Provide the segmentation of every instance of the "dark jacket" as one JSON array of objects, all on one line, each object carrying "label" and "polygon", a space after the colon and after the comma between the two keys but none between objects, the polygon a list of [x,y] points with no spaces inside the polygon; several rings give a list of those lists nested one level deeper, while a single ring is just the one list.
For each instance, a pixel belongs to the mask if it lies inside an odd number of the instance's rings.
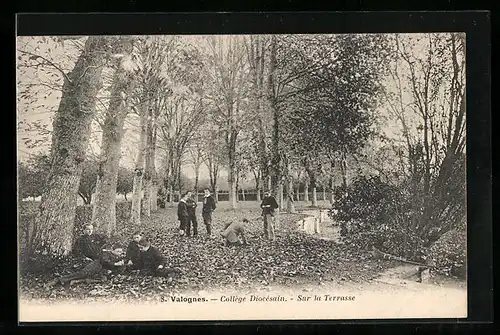
[{"label": "dark jacket", "polygon": [[190,217],[196,216],[196,212],[197,202],[190,198],[186,200],[187,212]]},{"label": "dark jacket", "polygon": [[208,197],[204,197],[203,202],[202,213],[209,213],[216,209],[216,204],[214,199],[210,194]]},{"label": "dark jacket", "polygon": [[124,259],[125,264],[126,263],[130,260],[133,264],[137,264],[139,262],[140,258],[140,251],[138,245],[135,241],[130,241],[127,248],[126,255]]},{"label": "dark jacket", "polygon": [[99,260],[101,255],[102,250],[106,242],[106,238],[98,234],[84,235],[79,236],[75,242],[73,249],[73,253],[76,257],[80,257],[84,256],[92,259],[93,260]]},{"label": "dark jacket", "polygon": [[149,269],[153,270],[157,268],[158,268],[159,265],[164,265],[165,261],[165,259],[159,250],[153,246],[150,246],[148,250],[146,251],[141,251],[140,253],[140,257],[139,268],[144,269]]},{"label": "dark jacket", "polygon": [[100,257],[100,262],[102,266],[106,269],[113,269],[115,263],[120,261],[122,257],[113,254],[110,250],[105,250],[107,251],[102,251]]},{"label": "dark jacket", "polygon": [[[274,210],[279,207],[274,197],[272,196],[268,196],[270,197],[265,197],[262,201],[260,207],[261,205],[262,211],[262,215],[270,214],[274,214]],[[266,205],[270,205],[270,207],[265,207],[263,206],[268,206]]]},{"label": "dark jacket", "polygon": [[187,218],[189,215],[187,210],[187,206],[186,202],[180,201],[179,200],[178,209],[178,220],[182,220]]}]

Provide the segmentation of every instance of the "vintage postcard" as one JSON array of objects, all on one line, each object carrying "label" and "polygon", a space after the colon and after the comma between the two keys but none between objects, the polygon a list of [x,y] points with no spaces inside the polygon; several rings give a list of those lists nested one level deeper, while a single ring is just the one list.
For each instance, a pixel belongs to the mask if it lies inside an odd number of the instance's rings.
[{"label": "vintage postcard", "polygon": [[19,249],[19,321],[339,320],[419,318],[467,318],[466,175],[465,32],[439,33],[176,35],[17,36],[18,241]]}]

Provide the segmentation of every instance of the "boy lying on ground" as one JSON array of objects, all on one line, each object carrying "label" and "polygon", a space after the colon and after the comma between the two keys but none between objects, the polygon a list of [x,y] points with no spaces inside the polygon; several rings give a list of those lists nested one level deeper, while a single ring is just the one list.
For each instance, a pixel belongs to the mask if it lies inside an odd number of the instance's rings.
[{"label": "boy lying on ground", "polygon": [[47,284],[47,287],[51,287],[59,283],[64,286],[78,280],[89,279],[100,274],[103,281],[107,279],[102,270],[121,272],[125,269],[123,266],[117,266],[116,264],[124,255],[123,249],[116,246],[112,249],[102,249],[99,258],[93,260],[77,272],[66,275],[55,279]]},{"label": "boy lying on ground", "polygon": [[241,222],[235,222],[226,224],[224,230],[221,234],[224,240],[224,246],[235,246],[248,245],[246,240],[245,235],[244,223],[248,223],[248,221],[245,217]]},{"label": "boy lying on ground", "polygon": [[151,243],[147,238],[143,238],[139,241],[138,245],[140,252],[140,256],[139,260],[137,264],[132,265],[132,268],[136,270],[140,270],[141,273],[145,275],[160,276],[167,276],[171,274],[177,273],[181,273],[180,269],[174,268],[165,268],[165,258],[157,248],[151,245]]}]

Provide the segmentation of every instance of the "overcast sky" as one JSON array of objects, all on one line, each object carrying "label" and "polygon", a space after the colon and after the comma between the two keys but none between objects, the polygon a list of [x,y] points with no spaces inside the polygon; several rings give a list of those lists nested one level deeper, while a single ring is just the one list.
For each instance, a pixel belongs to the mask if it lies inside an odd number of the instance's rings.
[{"label": "overcast sky", "polygon": [[[45,86],[37,85],[37,91],[31,90],[33,97],[32,102],[25,99],[18,99],[18,122],[32,124],[37,121],[47,126],[50,131],[52,127],[51,123],[54,113],[57,109],[61,95],[60,90]],[[59,66],[64,71],[69,72],[73,66],[78,54],[78,49],[74,41],[66,41],[63,46],[46,37],[17,37],[17,48],[45,56]],[[17,71],[18,93],[19,97],[21,87],[25,87],[29,83],[49,83],[62,84],[62,75],[58,70],[45,67],[43,71],[39,71],[18,67]],[[123,140],[121,166],[133,167],[138,143],[138,134],[131,130],[138,126],[137,116],[131,115],[127,119],[125,125],[126,132]],[[28,137],[32,139],[42,138],[35,131],[27,132],[25,126],[21,125],[18,128],[18,148],[19,160],[24,161],[32,154],[50,151],[50,138],[33,148],[28,148],[25,144],[23,138]],[[89,151],[98,156],[101,134],[98,123],[94,121]],[[390,136],[397,136],[400,130],[396,123],[389,122],[384,125],[383,132]],[[185,40],[198,42],[203,38],[200,36],[183,36]],[[413,50],[417,53],[425,49],[425,45],[415,43]],[[188,175],[194,175],[194,169],[189,165],[184,167],[184,172]],[[97,105],[100,112],[104,111],[107,101],[101,100]],[[208,178],[208,172],[203,165],[200,172],[202,179]],[[388,107],[383,104],[379,109],[383,114]],[[227,175],[225,171],[221,171],[221,180]],[[45,43],[35,43],[44,38]],[[391,85],[390,80],[385,85]]]}]

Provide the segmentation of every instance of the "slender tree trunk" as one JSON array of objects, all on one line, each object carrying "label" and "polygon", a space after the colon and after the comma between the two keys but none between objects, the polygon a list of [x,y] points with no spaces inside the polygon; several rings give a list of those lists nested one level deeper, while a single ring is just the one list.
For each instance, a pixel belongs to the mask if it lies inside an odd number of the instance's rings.
[{"label": "slender tree trunk", "polygon": [[44,251],[57,256],[67,255],[72,248],[73,232],[78,190],[86,151],[90,136],[92,120],[95,114],[96,100],[97,95],[102,86],[101,76],[104,63],[103,53],[107,52],[108,38],[100,36],[90,36],[85,43],[83,51],[72,70],[64,81],[60,103],[53,124],[51,155],[51,168],[48,174],[47,186],[42,195],[41,203],[32,228],[29,241],[30,251]]},{"label": "slender tree trunk", "polygon": [[283,183],[280,183],[279,186],[279,203],[280,209],[284,210],[286,207],[284,199],[284,190]]},{"label": "slender tree trunk", "polygon": [[326,188],[324,184],[322,187],[322,193],[323,195],[322,200],[325,201],[326,201]]},{"label": "slender tree trunk", "polygon": [[236,184],[234,178],[234,176],[232,172],[230,172],[229,175],[229,181],[228,179],[229,185],[229,195],[228,193],[230,205],[232,209],[236,209],[237,208],[236,195]]},{"label": "slender tree trunk", "polygon": [[140,222],[142,196],[143,180],[145,160],[145,155],[147,136],[147,106],[145,109],[143,105],[140,111],[140,135],[139,146],[136,161],[135,173],[133,185],[133,192],[130,221],[137,226]]},{"label": "slender tree trunk", "polygon": [[236,156],[235,158],[236,150],[236,138],[237,134],[235,130],[230,126],[231,131],[229,135],[229,146],[228,150],[229,154],[229,171],[228,175],[229,191],[229,199],[230,205],[232,209],[236,209],[237,207],[236,199],[237,195],[236,190]]},{"label": "slender tree trunk", "polygon": [[[151,172],[152,178],[151,193],[151,197],[150,204],[152,212],[156,212],[158,208],[157,204],[159,185],[159,181],[158,174],[156,170],[155,159],[156,161],[156,142],[157,138],[156,133],[156,121],[153,123],[153,131],[151,151]],[[156,114],[155,116],[155,121],[156,119]]]},{"label": "slender tree trunk", "polygon": [[286,186],[286,209],[289,214],[295,213],[295,208],[293,196],[293,181],[291,172],[291,168],[289,163],[287,159],[287,163]]},{"label": "slender tree trunk", "polygon": [[[121,156],[121,147],[124,129],[124,123],[127,113],[127,108],[125,98],[131,91],[132,77],[124,70],[119,63],[115,72],[111,89],[111,96],[103,127],[101,156],[100,161],[100,170],[101,176],[96,188],[97,194],[96,200],[94,206],[95,211],[92,220],[96,230],[110,236],[116,231],[116,193],[119,167],[119,163]],[[132,42],[127,40],[122,42],[123,51],[128,54],[132,51]]]},{"label": "slender tree trunk", "polygon": [[148,113],[146,129],[146,145],[145,168],[145,172],[143,178],[143,185],[144,197],[142,203],[142,212],[146,217],[150,217],[151,211],[151,204],[153,181],[152,182],[153,176],[153,144],[153,123],[151,105],[148,110]]},{"label": "slender tree trunk", "polygon": [[309,201],[309,183],[310,182],[306,181],[304,187],[304,201],[307,202]]},{"label": "slender tree trunk", "polygon": [[317,189],[315,185],[314,185],[312,189],[312,205],[313,207],[317,207]]},{"label": "slender tree trunk", "polygon": [[347,186],[347,159],[345,151],[344,153],[343,151],[342,155],[340,167],[341,168],[342,182],[343,187],[346,188]]},{"label": "slender tree trunk", "polygon": [[335,201],[335,181],[334,177],[335,171],[335,162],[332,158],[331,162],[331,166],[330,185],[330,193],[331,191],[330,198],[330,202],[332,205]]},{"label": "slender tree trunk", "polygon": [[195,180],[194,191],[196,195],[196,199],[198,199],[199,187],[199,174],[200,166],[201,165],[197,164],[195,166]]},{"label": "slender tree trunk", "polygon": [[151,210],[152,212],[156,212],[158,209],[157,203],[158,199],[158,192],[159,186],[158,188],[158,183],[153,179],[152,185],[151,188]]},{"label": "slender tree trunk", "polygon": [[[268,79],[268,100],[273,119],[272,138],[272,146],[271,171],[272,169],[271,178],[271,190],[274,195],[278,195],[280,198],[281,173],[281,159],[279,147],[280,131],[280,117],[275,95],[275,81],[276,59],[276,51],[277,43],[276,36],[271,36],[271,48]],[[281,202],[280,206],[282,206]]]},{"label": "slender tree trunk", "polygon": [[257,201],[260,202],[261,202],[261,179],[260,181],[261,176],[259,175],[257,175],[255,179],[256,185],[256,189],[257,195],[256,193]]},{"label": "slender tree trunk", "polygon": [[173,198],[173,188],[171,184],[168,189],[168,201],[170,204],[174,201]]}]

